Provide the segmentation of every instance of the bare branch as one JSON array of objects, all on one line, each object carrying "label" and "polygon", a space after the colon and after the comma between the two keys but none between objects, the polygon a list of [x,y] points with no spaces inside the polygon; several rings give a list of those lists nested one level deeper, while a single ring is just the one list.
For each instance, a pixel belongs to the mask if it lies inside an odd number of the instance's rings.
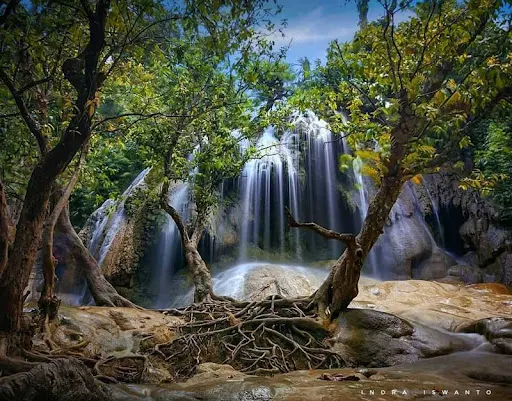
[{"label": "bare branch", "polygon": [[[355,89],[367,99],[371,104],[374,109],[374,110],[378,110],[378,107],[375,102],[367,93],[351,80],[350,79],[343,76],[343,79],[351,86]],[[350,69],[345,59],[344,59],[342,51],[337,40],[334,41],[338,51],[338,53],[342,61],[347,68],[348,69]],[[376,116],[380,121],[386,125],[389,125],[387,121],[383,118],[379,116]]]},{"label": "bare branch", "polygon": [[423,34],[423,45],[422,52],[419,59],[417,64],[410,78],[411,80],[415,77],[423,63],[424,58],[428,47],[427,38],[427,34],[430,23],[436,7],[437,1],[433,1],[431,5],[431,9],[430,9],[428,17],[424,27]]},{"label": "bare branch", "polygon": [[138,121],[144,120],[156,117],[173,118],[183,118],[190,117],[187,115],[167,114],[160,112],[153,113],[147,114],[135,112],[130,113],[125,113],[118,115],[105,118],[95,123],[91,128],[92,131],[104,123],[111,121],[127,117],[139,117]]},{"label": "bare branch", "polygon": [[286,213],[288,217],[289,225],[290,227],[301,228],[306,228],[319,234],[327,239],[334,239],[342,242],[350,248],[355,247],[356,243],[356,236],[353,234],[339,233],[323,227],[315,223],[300,223],[295,220],[290,212],[289,208],[286,208]]},{"label": "bare branch", "polygon": [[49,76],[44,78],[43,78],[29,83],[24,86],[18,90],[18,92],[20,95],[29,89],[38,85],[48,82],[53,78]]},{"label": "bare branch", "polygon": [[42,155],[46,154],[47,150],[47,139],[41,130],[38,122],[31,116],[27,107],[19,92],[15,89],[14,83],[8,76],[3,69],[0,69],[0,80],[6,85],[10,92],[19,110],[22,117],[29,129],[36,139],[38,143],[40,151]]}]

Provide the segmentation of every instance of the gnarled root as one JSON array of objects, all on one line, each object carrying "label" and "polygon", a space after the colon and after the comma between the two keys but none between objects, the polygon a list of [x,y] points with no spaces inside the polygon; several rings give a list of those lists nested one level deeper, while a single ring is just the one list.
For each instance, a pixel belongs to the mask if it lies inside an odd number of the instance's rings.
[{"label": "gnarled root", "polygon": [[134,383],[141,382],[143,378],[144,374],[147,370],[149,363],[148,357],[145,355],[129,355],[125,356],[110,356],[96,362],[93,369],[96,378],[107,383],[116,383],[120,381]]},{"label": "gnarled root", "polygon": [[197,365],[204,362],[228,363],[240,371],[251,374],[271,374],[301,369],[324,368],[336,368],[346,365],[340,355],[330,350],[327,344],[329,333],[316,317],[313,304],[310,298],[285,299],[275,295],[261,302],[210,301],[192,305],[182,310],[169,310],[168,314],[177,314],[188,322],[179,328],[180,336],[167,343],[157,345],[153,351],[171,363],[171,369],[176,380],[192,376]]}]

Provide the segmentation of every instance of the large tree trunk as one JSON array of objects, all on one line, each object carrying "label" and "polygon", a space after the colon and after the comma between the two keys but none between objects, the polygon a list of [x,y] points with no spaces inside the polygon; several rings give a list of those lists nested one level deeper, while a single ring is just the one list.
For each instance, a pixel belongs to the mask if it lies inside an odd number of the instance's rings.
[{"label": "large tree trunk", "polygon": [[[62,191],[60,189],[55,191],[55,195],[57,199],[50,214],[45,223],[42,238],[42,266],[44,283],[38,304],[42,317],[46,323],[54,319],[57,315],[60,302],[55,293],[55,270],[56,260],[53,255],[54,231],[56,223],[61,213],[68,203],[69,198],[79,177],[80,169],[85,157],[86,149],[83,148],[75,170],[66,188]],[[84,143],[84,148],[88,145]]]},{"label": "large tree trunk", "polygon": [[20,218],[17,227],[13,250],[0,282],[0,331],[9,332],[15,332],[20,330],[23,304],[23,292],[27,285],[31,269],[35,262],[36,253],[39,246],[44,219],[53,183],[56,177],[64,168],[63,163],[58,170],[46,168],[50,163],[50,159],[46,158],[37,165],[33,172],[29,182]]},{"label": "large tree trunk", "polygon": [[87,138],[82,137],[79,133],[72,133],[67,139],[62,141],[49,153],[43,158],[33,171],[28,184],[20,217],[17,225],[13,251],[9,258],[7,265],[0,282],[0,331],[12,332],[20,330],[23,305],[23,292],[27,285],[31,270],[36,258],[36,253],[39,248],[43,226],[51,192],[56,179],[65,169]]},{"label": "large tree trunk", "polygon": [[400,178],[392,177],[385,177],[371,202],[360,233],[355,239],[356,246],[349,246],[334,265],[329,275],[315,294],[314,298],[319,314],[323,319],[332,321],[338,317],[340,312],[347,307],[358,294],[358,283],[362,266],[366,257],[382,232],[387,218],[400,192],[403,182]]},{"label": "large tree trunk", "polygon": [[187,265],[192,276],[195,287],[194,298],[194,302],[202,302],[210,299],[213,295],[212,280],[210,271],[197,249],[197,244],[190,240],[183,244]]},{"label": "large tree trunk", "polygon": [[72,254],[74,261],[82,272],[87,281],[89,290],[97,305],[102,306],[108,306],[129,307],[138,308],[135,304],[118,294],[114,287],[108,282],[102,273],[97,261],[93,258],[89,251],[84,245],[75,230],[70,221],[68,205],[66,206],[60,215],[56,225],[56,230],[65,236],[68,243],[69,251]]},{"label": "large tree trunk", "polygon": [[[170,184],[168,180],[165,180],[160,195],[160,203],[162,207],[169,215],[173,220],[177,226],[181,239],[187,265],[192,276],[195,287],[194,298],[194,302],[203,302],[215,298],[213,292],[211,274],[203,259],[198,251],[198,244],[204,232],[204,224],[205,216],[197,216],[195,223],[195,227],[190,235],[184,221],[176,209],[168,203],[169,186]],[[170,167],[166,165],[167,171]]]},{"label": "large tree trunk", "polygon": [[0,179],[0,279],[7,263],[8,252],[9,234],[9,221],[7,213],[7,203],[2,181]]}]

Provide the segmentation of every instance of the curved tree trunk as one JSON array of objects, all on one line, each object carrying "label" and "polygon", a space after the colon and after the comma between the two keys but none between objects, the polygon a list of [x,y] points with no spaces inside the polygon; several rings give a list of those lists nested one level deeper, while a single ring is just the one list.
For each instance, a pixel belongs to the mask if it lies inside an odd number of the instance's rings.
[{"label": "curved tree trunk", "polygon": [[384,177],[376,194],[370,203],[361,231],[355,239],[357,246],[362,251],[358,254],[349,246],[335,264],[328,277],[314,295],[320,317],[331,321],[337,318],[340,312],[347,307],[358,294],[358,283],[362,266],[366,257],[382,232],[387,218],[400,192],[403,182],[400,178],[390,177]]},{"label": "curved tree trunk", "polygon": [[[44,283],[38,304],[42,317],[46,322],[46,318],[50,321],[56,317],[60,303],[55,293],[55,269],[56,261],[53,255],[54,230],[57,220],[65,206],[67,205],[70,196],[78,179],[81,167],[87,150],[83,148],[75,170],[68,184],[64,190],[60,195],[44,225],[42,240],[42,266]],[[88,145],[84,144],[85,148]]]},{"label": "curved tree trunk", "polygon": [[387,218],[400,192],[404,180],[396,177],[384,177],[380,186],[369,206],[368,212],[359,235],[337,233],[313,223],[297,223],[288,210],[289,223],[291,227],[306,228],[314,231],[326,238],[338,240],[344,242],[347,248],[332,268],[329,275],[314,295],[314,300],[320,317],[328,322],[337,318],[342,310],[348,307],[350,303],[358,294],[358,283],[364,260],[382,232]]},{"label": "curved tree trunk", "polygon": [[70,221],[68,204],[59,216],[56,226],[56,230],[65,236],[69,246],[69,250],[72,254],[74,259],[87,281],[89,289],[97,305],[102,306],[109,306],[128,307],[139,308],[135,304],[118,294],[116,290],[105,278],[97,262],[92,256],[89,251],[84,245],[75,230]]}]

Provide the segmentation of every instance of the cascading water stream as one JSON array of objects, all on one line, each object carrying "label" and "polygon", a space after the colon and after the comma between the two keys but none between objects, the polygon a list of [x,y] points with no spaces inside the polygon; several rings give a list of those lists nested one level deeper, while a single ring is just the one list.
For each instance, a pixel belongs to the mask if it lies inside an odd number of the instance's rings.
[{"label": "cascading water stream", "polygon": [[[125,212],[125,201],[133,192],[143,184],[145,179],[151,168],[147,168],[140,173],[123,193],[118,203],[112,199],[108,199],[91,215],[91,220],[93,221],[91,229],[92,233],[88,241],[84,244],[100,266],[108,253],[113,242],[127,219]],[[93,302],[88,290],[88,284],[83,276],[73,284],[73,288],[59,288],[59,296],[65,304],[72,305],[81,305]],[[63,266],[57,265],[56,274],[60,275],[59,271],[67,269],[70,266]],[[61,286],[62,282],[57,284]],[[110,212],[114,210],[113,214]]]},{"label": "cascading water stream", "polygon": [[[287,206],[296,219],[315,221],[336,231],[340,231],[342,226],[340,197],[337,186],[337,171],[335,143],[326,123],[320,120],[312,113],[295,113],[290,120],[295,129],[285,131],[279,140],[276,136],[276,130],[272,127],[266,129],[256,144],[256,148],[260,151],[259,157],[248,161],[243,170],[240,180],[240,195],[243,216],[248,219],[242,227],[240,234],[239,261],[247,261],[251,259],[249,253],[250,247],[258,247],[265,251],[279,250],[283,255],[287,249],[288,254],[299,261],[302,257],[303,238],[298,230],[288,230],[284,210]],[[341,249],[340,244],[332,239],[328,244],[329,251],[324,258],[338,258]],[[322,248],[321,239],[309,232],[309,244],[312,249]],[[300,177],[302,173],[306,178],[305,183]]]},{"label": "cascading water stream", "polygon": [[[249,245],[262,245],[263,250],[269,250],[271,245],[271,216],[274,199],[277,196],[277,208],[284,212],[283,172],[284,164],[280,155],[279,142],[275,137],[273,128],[267,128],[256,144],[256,148],[260,151],[259,157],[248,161],[244,167],[241,178],[241,188],[242,210],[243,216],[250,219],[241,227],[239,253],[239,260],[244,261],[248,259],[248,253]],[[284,219],[278,217],[277,231],[280,243],[284,245]],[[259,240],[263,232],[263,242]],[[260,225],[263,219],[263,229]],[[274,181],[272,176],[277,177]]]},{"label": "cascading water stream", "polygon": [[437,228],[439,235],[439,239],[441,243],[440,246],[444,248],[445,247],[445,243],[444,234],[440,219],[438,208],[429,190],[425,180],[423,176],[421,176],[421,180],[423,184],[423,186],[428,197],[431,205],[432,211],[436,220]]}]

